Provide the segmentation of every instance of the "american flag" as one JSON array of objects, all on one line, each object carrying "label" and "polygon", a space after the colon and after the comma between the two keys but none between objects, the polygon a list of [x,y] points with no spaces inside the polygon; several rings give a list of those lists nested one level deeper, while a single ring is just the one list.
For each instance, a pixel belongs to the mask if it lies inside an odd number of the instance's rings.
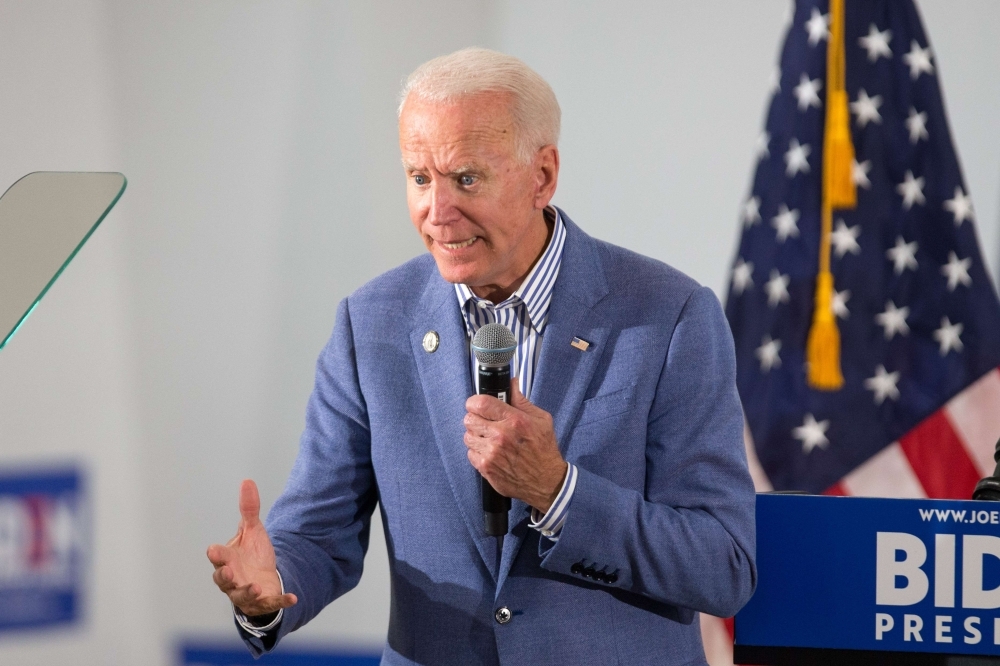
[{"label": "american flag", "polygon": [[[841,338],[842,389],[819,391],[807,385],[805,347],[813,312],[819,253],[826,80],[831,17],[827,0],[798,0],[783,48],[764,130],[760,138],[753,186],[741,210],[742,236],[733,267],[726,309],[737,350],[738,385],[746,416],[748,453],[758,490],[801,490],[813,493],[895,497],[969,498],[977,480],[993,472],[993,452],[1000,430],[1000,305],[978,248],[973,209],[950,136],[933,53],[912,0],[845,0],[843,32],[857,205],[853,210],[834,210],[830,258],[834,284],[833,308]],[[721,635],[706,617],[706,649]]]}]

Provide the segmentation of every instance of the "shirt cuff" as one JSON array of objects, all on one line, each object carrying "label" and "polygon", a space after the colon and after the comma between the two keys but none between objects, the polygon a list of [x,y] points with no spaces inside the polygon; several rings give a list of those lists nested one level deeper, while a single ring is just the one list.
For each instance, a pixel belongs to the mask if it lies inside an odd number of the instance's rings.
[{"label": "shirt cuff", "polygon": [[554,542],[558,541],[559,535],[568,514],[569,507],[575,488],[578,474],[577,469],[573,464],[567,463],[568,469],[559,493],[547,512],[543,515],[536,509],[532,507],[530,527],[538,531],[545,537]]},{"label": "shirt cuff", "polygon": [[[271,630],[278,626],[283,616],[283,609],[279,609],[274,619],[266,625],[260,626],[253,624],[250,618],[233,606],[234,615],[241,628],[251,635],[257,638],[262,638]],[[276,570],[281,588],[281,594],[285,593],[283,582],[280,572]]]}]

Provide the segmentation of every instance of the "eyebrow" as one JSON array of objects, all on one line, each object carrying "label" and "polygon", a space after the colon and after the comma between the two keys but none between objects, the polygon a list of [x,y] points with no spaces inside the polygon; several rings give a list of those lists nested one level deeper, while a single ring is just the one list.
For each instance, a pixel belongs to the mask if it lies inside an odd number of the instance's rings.
[{"label": "eyebrow", "polygon": [[[471,172],[480,173],[484,170],[479,166],[471,163],[467,163],[459,166],[451,170],[447,175],[463,175]],[[421,171],[423,170],[409,163],[404,159],[401,161],[405,171]]]}]

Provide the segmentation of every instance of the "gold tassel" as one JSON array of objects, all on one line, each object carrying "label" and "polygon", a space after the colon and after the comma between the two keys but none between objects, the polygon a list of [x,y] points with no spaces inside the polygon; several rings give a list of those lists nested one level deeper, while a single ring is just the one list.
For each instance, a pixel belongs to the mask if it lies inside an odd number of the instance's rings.
[{"label": "gold tassel", "polygon": [[807,382],[814,389],[828,391],[840,390],[844,383],[840,360],[840,336],[832,306],[834,286],[830,263],[833,208],[854,208],[856,204],[856,192],[852,173],[855,154],[851,138],[848,99],[845,88],[844,23],[844,0],[830,0],[831,29],[827,57],[827,100],[824,133],[821,228],[818,269],[812,322],[806,345]]},{"label": "gold tassel", "polygon": [[813,388],[830,391],[839,389],[845,384],[840,367],[840,337],[832,308],[833,286],[833,277],[831,273],[825,272],[817,275],[814,315],[807,342],[808,381]]}]

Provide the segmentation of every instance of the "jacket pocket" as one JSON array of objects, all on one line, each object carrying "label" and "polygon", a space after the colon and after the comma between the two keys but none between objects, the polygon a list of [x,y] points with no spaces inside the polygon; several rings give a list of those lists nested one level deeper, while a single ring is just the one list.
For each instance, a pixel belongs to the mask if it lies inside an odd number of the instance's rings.
[{"label": "jacket pocket", "polygon": [[580,413],[576,423],[576,427],[595,422],[626,412],[635,406],[636,385],[634,384],[612,392],[595,396],[584,401],[581,407]]}]

